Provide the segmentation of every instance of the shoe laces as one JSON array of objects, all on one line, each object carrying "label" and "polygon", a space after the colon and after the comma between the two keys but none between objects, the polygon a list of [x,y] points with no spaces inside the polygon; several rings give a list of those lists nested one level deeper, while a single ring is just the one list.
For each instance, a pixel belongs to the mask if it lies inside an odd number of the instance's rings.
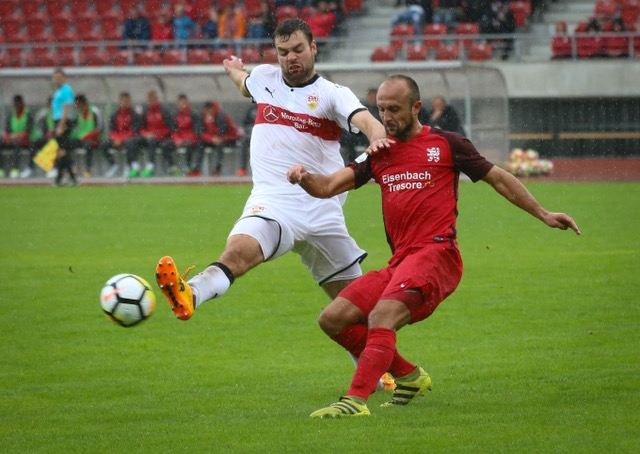
[{"label": "shoe laces", "polygon": [[181,276],[182,281],[183,280],[186,280],[187,275],[195,268],[195,265],[191,265],[193,266],[188,267],[185,271]]}]

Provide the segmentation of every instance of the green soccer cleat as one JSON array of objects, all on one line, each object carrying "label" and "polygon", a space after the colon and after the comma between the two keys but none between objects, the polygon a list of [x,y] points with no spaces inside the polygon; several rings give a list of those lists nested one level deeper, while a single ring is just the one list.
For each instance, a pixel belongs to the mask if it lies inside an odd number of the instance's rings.
[{"label": "green soccer cleat", "polygon": [[136,178],[140,175],[139,170],[135,169],[130,169],[127,175],[127,178]]},{"label": "green soccer cleat", "polygon": [[381,404],[381,407],[398,406],[403,406],[409,404],[414,397],[423,396],[425,390],[431,390],[431,377],[419,366],[419,376],[416,380],[410,381],[403,381],[403,377],[397,378],[395,380],[396,386],[391,400],[385,403]]},{"label": "green soccer cleat", "polygon": [[353,398],[346,396],[340,398],[338,402],[332,404],[328,407],[317,410],[310,415],[310,418],[316,418],[320,419],[329,418],[350,417],[357,416],[370,416],[370,412],[366,405],[357,403]]},{"label": "green soccer cleat", "polygon": [[142,177],[144,178],[148,178],[152,176],[153,176],[153,169],[146,168],[142,173]]}]

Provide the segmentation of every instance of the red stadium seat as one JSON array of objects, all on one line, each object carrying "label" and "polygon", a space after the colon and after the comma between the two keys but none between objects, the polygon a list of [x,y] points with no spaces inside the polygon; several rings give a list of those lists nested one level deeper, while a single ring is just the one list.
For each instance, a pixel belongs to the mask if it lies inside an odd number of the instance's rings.
[{"label": "red stadium seat", "polygon": [[444,61],[459,60],[459,49],[458,45],[440,45],[436,50],[436,54],[435,59],[439,61]]},{"label": "red stadium seat", "polygon": [[64,15],[59,15],[52,18],[51,23],[52,31],[55,35],[59,35],[67,32],[70,28],[71,18]]},{"label": "red stadium seat", "polygon": [[277,8],[275,12],[276,20],[276,24],[279,24],[286,19],[290,18],[294,18],[298,16],[298,9],[294,6],[286,5],[282,5]]},{"label": "red stadium seat", "polygon": [[27,60],[29,66],[46,67],[56,67],[60,65],[60,60],[57,54],[53,53],[46,53],[42,54],[32,54],[33,60],[30,56]]},{"label": "red stadium seat", "polygon": [[110,0],[94,0],[94,6],[95,10],[99,15],[103,15],[110,11],[114,9],[113,7],[114,3],[117,3]]},{"label": "red stadium seat", "polygon": [[262,63],[264,63],[273,64],[278,63],[278,57],[276,49],[272,47],[268,47],[268,48],[262,50]]},{"label": "red stadium seat", "polygon": [[577,24],[575,29],[575,33],[583,33],[587,31],[588,26],[588,22],[582,21]]},{"label": "red stadium seat", "polygon": [[18,10],[17,5],[12,2],[0,1],[0,18],[8,17],[12,15]]},{"label": "red stadium seat", "polygon": [[11,57],[8,53],[3,52],[1,53],[0,54],[0,68],[6,68],[14,66]]},{"label": "red stadium seat", "polygon": [[423,45],[412,45],[407,48],[406,53],[406,59],[409,61],[423,61],[428,59],[429,48]]},{"label": "red stadium seat", "polygon": [[[145,6],[145,10],[147,14],[147,17],[155,17],[164,7],[165,0],[146,0],[144,2]],[[125,15],[126,13],[129,11],[125,11]]]},{"label": "red stadium seat", "polygon": [[83,48],[79,58],[81,65],[86,66],[108,66],[110,62],[110,55],[107,51],[97,50],[88,50]]},{"label": "red stadium seat", "polygon": [[618,5],[615,1],[611,0],[598,0],[595,4],[594,11],[595,17],[602,20],[604,19],[613,18],[616,14],[618,10]]},{"label": "red stadium seat", "polygon": [[[442,23],[433,23],[429,24],[426,24],[422,30],[422,34],[426,36],[447,35],[448,31],[447,29],[447,25]],[[437,38],[425,38],[422,44],[428,48],[436,48],[441,45],[442,40]]]},{"label": "red stadium seat", "polygon": [[259,50],[253,47],[243,47],[241,50],[240,57],[245,64],[253,64],[262,62],[262,58]]},{"label": "red stadium seat", "polygon": [[33,36],[34,35],[40,35],[44,33],[49,24],[48,20],[43,17],[38,15],[33,16],[28,18],[26,22],[27,29],[29,34]]},{"label": "red stadium seat", "polygon": [[581,36],[576,38],[577,54],[578,58],[587,58],[598,57],[603,55],[604,43],[603,38],[598,35],[590,35],[588,36]]},{"label": "red stadium seat", "polygon": [[134,59],[134,64],[140,66],[153,66],[161,64],[161,57],[159,52],[151,50],[143,50],[145,51],[140,51],[135,54]]},{"label": "red stadium seat", "polygon": [[46,0],[44,3],[45,8],[49,16],[52,18],[58,15],[68,7],[69,1],[67,0]]},{"label": "red stadium seat", "polygon": [[88,1],[84,0],[86,1],[72,1],[68,4],[70,9],[70,12],[76,16],[77,16],[90,10],[90,6],[93,2]]},{"label": "red stadium seat", "polygon": [[392,27],[390,34],[391,38],[391,46],[395,48],[397,52],[402,49],[409,42],[407,38],[411,37],[415,37],[415,29],[413,25],[407,24],[399,24]]},{"label": "red stadium seat", "polygon": [[467,56],[468,60],[473,61],[484,61],[492,59],[493,55],[493,48],[490,44],[484,43],[479,43],[477,44],[473,44],[468,48],[467,52]]},{"label": "red stadium seat", "polygon": [[75,22],[76,30],[80,36],[85,36],[88,32],[92,31],[97,23],[97,17],[92,17],[89,15],[80,15]]},{"label": "red stadium seat", "polygon": [[16,35],[23,32],[24,21],[20,19],[16,16],[13,16],[9,18],[4,18],[4,21],[2,25],[4,37],[8,40],[10,39],[12,35]]},{"label": "red stadium seat", "polygon": [[185,50],[172,49],[171,50],[167,50],[162,53],[161,60],[161,65],[181,65],[185,63]]},{"label": "red stadium seat", "polygon": [[638,21],[640,7],[640,3],[626,3],[622,5],[620,17],[625,27],[632,29]]},{"label": "red stadium seat", "polygon": [[20,3],[21,10],[25,17],[32,17],[40,13],[40,2],[36,0],[21,0]]},{"label": "red stadium seat", "polygon": [[187,64],[191,65],[200,64],[206,64],[210,63],[210,52],[205,49],[189,49],[187,52]]},{"label": "red stadium seat", "polygon": [[111,65],[116,66],[126,66],[130,65],[133,60],[133,52],[129,50],[118,50],[110,53],[110,60]]},{"label": "red stadium seat", "polygon": [[74,30],[67,30],[67,31],[61,34],[57,34],[56,37],[57,42],[68,43],[73,43],[78,42],[80,41],[80,37],[78,33]]},{"label": "red stadium seat", "polygon": [[626,36],[608,36],[604,38],[604,50],[605,54],[609,57],[625,57],[629,55],[630,37]]},{"label": "red stadium seat", "polygon": [[234,53],[232,50],[228,49],[216,49],[212,51],[210,61],[211,64],[222,64],[224,59],[230,58]]},{"label": "red stadium seat", "polygon": [[58,55],[58,62],[59,66],[70,67],[77,66],[75,55],[75,52],[73,48],[65,47],[61,47],[63,48],[58,48],[57,57]]},{"label": "red stadium seat", "polygon": [[[459,23],[454,29],[454,33],[459,36],[470,35],[480,35],[480,28],[478,23],[473,23],[469,22],[465,23]],[[477,37],[474,37],[466,39],[461,39],[462,44],[466,47],[471,46]]]},{"label": "red stadium seat", "polygon": [[[260,8],[261,0],[245,0],[244,5],[245,5],[246,13],[247,13],[246,17],[251,17],[257,15],[258,12],[259,14]],[[204,0],[207,1],[209,0]]]},{"label": "red stadium seat", "polygon": [[396,57],[396,49],[392,46],[387,46],[383,47],[376,47],[372,53],[370,58],[372,62],[387,62],[394,61]]},{"label": "red stadium seat", "polygon": [[552,47],[552,58],[556,59],[561,58],[568,58],[572,56],[572,38],[568,36],[554,36],[552,39],[551,49]]},{"label": "red stadium seat", "polygon": [[[119,20],[112,16],[108,15],[101,17],[101,22],[102,30],[107,33],[113,30],[119,30],[121,25]],[[121,36],[121,32],[118,39],[120,39],[122,35]]]}]

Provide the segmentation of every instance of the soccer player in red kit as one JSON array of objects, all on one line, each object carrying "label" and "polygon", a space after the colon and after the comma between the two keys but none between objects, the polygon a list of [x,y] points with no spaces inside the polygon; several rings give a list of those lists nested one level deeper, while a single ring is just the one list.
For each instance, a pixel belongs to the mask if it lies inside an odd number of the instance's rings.
[{"label": "soccer player in red kit", "polygon": [[431,378],[424,370],[402,357],[396,349],[396,332],[405,325],[416,323],[430,316],[440,303],[455,290],[461,278],[463,267],[456,239],[456,225],[459,172],[464,172],[473,182],[484,180],[509,201],[550,226],[564,230],[570,228],[579,234],[578,226],[569,215],[546,211],[515,177],[486,160],[468,139],[459,134],[421,125],[417,118],[422,105],[418,86],[412,78],[397,74],[386,79],[378,90],[377,103],[383,125],[393,143],[374,141],[363,156],[347,167],[329,175],[309,174],[302,164],[291,167],[287,176],[291,183],[298,184],[313,197],[327,198],[364,185],[372,178],[380,185],[385,229],[393,255],[386,268],[368,273],[345,288],[321,313],[319,323],[325,333],[359,359],[351,385],[345,396],[335,403],[311,414],[312,418],[370,415],[365,402],[375,390],[379,377],[387,371],[393,376],[397,385],[391,400],[381,406],[402,406],[431,387]]}]

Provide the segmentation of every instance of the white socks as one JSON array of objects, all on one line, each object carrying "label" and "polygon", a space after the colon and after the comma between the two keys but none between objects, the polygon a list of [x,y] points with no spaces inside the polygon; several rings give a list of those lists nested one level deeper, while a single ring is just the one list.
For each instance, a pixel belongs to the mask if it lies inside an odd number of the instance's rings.
[{"label": "white socks", "polygon": [[211,265],[188,281],[194,295],[195,309],[204,302],[222,295],[229,289],[231,282],[226,273],[219,267],[215,265]]}]

